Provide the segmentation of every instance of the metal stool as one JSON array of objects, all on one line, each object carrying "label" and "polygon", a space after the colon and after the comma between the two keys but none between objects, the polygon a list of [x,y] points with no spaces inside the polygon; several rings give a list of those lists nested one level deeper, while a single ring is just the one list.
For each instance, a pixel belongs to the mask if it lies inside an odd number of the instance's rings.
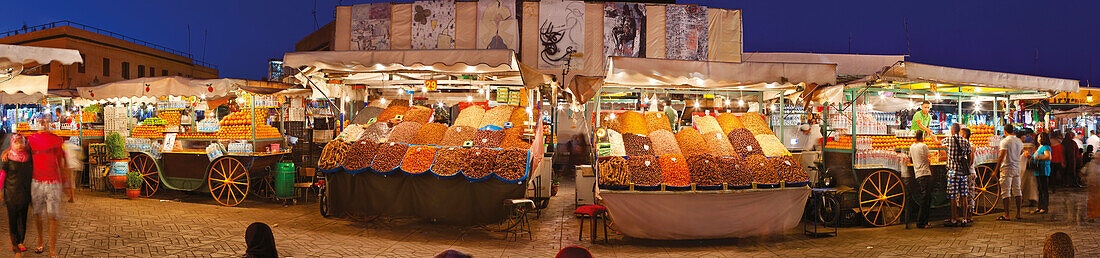
[{"label": "metal stool", "polygon": [[514,240],[518,240],[519,234],[527,234],[530,240],[532,238],[532,234],[527,213],[536,206],[533,200],[527,199],[504,199],[504,204],[509,210],[509,215],[501,223],[502,231],[506,232],[505,240],[507,240],[510,235],[515,236]]},{"label": "metal stool", "polygon": [[579,241],[583,239],[584,223],[584,216],[591,218],[592,238],[592,243],[596,243],[597,239],[597,228],[596,223],[598,218],[602,219],[604,228],[605,244],[608,240],[607,233],[607,216],[608,210],[605,206],[599,205],[586,205],[578,207],[573,214],[581,218],[580,223],[579,235],[578,239]]}]

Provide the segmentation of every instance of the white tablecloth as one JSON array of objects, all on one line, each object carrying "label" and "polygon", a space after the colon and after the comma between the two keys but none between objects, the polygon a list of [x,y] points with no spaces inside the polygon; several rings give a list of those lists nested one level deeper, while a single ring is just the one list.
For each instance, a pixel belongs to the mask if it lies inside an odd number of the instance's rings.
[{"label": "white tablecloth", "polygon": [[616,230],[629,237],[649,239],[701,239],[738,238],[779,233],[787,231],[797,226],[803,214],[804,208],[811,191],[807,188],[787,188],[737,191],[661,192],[615,191],[601,191],[600,196],[609,210]]}]

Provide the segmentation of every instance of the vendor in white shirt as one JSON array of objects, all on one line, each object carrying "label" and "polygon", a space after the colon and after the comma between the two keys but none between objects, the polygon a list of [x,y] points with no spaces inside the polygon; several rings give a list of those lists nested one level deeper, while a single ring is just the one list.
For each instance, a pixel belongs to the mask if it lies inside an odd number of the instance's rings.
[{"label": "vendor in white shirt", "polygon": [[1100,151],[1100,136],[1097,135],[1097,130],[1092,130],[1090,131],[1090,135],[1086,140],[1086,144],[1090,146],[1092,146],[1092,151],[1097,152],[1095,151]]},{"label": "vendor in white shirt", "polygon": [[818,147],[822,146],[822,142],[823,136],[820,130],[820,125],[815,125],[803,124],[799,126],[800,131],[807,137],[805,137],[806,141],[803,144],[803,150],[812,150],[821,149]]}]

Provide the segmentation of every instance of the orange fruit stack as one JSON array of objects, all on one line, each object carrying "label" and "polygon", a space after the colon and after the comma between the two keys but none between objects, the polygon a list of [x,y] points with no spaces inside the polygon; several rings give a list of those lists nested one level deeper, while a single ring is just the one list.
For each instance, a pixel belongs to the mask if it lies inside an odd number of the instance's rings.
[{"label": "orange fruit stack", "polygon": [[138,125],[132,130],[131,135],[132,137],[145,138],[157,139],[158,138],[164,138],[165,128],[164,126],[146,125]]},{"label": "orange fruit stack", "polygon": [[168,125],[177,126],[175,125],[180,125],[181,121],[181,115],[180,111],[165,111],[157,113],[157,117],[158,117],[165,120],[166,121]]}]

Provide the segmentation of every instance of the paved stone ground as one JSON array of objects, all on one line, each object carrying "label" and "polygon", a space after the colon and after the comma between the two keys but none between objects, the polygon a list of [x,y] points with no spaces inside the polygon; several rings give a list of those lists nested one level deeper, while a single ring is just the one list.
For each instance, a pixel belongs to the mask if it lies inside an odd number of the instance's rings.
[{"label": "paved stone ground", "polygon": [[[223,207],[215,205],[208,194],[191,194],[167,191],[157,194],[158,199],[125,200],[122,195],[81,190],[76,203],[66,206],[67,217],[61,231],[58,250],[61,255],[73,257],[217,257],[240,256],[245,248],[243,236],[247,225],[258,220],[272,225],[280,255],[297,257],[428,257],[447,249],[455,249],[481,257],[551,257],[563,246],[575,244],[588,248],[598,257],[780,257],[825,256],[829,257],[900,256],[1039,256],[1043,239],[1052,232],[1063,231],[1073,238],[1078,254],[1086,257],[1100,254],[1100,224],[1082,222],[1084,192],[1058,192],[1052,202],[1052,214],[1027,216],[1023,221],[994,222],[995,215],[979,217],[976,226],[967,228],[906,229],[901,225],[882,228],[842,228],[838,238],[808,238],[796,230],[776,236],[702,241],[649,241],[612,236],[610,244],[592,244],[577,240],[578,219],[572,217],[573,188],[565,184],[542,218],[533,223],[534,240],[505,241],[502,234],[475,227],[461,227],[431,224],[422,220],[403,218],[375,218],[370,220],[326,219],[319,216],[314,202],[284,207],[278,203],[253,199],[247,201],[240,207]],[[32,223],[28,236],[28,247],[33,247],[36,235]],[[7,223],[0,223],[0,228],[7,231]]]}]

